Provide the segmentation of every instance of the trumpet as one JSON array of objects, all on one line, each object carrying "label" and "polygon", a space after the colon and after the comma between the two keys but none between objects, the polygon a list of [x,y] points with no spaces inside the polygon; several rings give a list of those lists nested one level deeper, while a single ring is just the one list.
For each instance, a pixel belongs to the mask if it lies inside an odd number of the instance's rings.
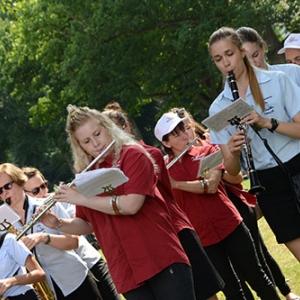
[{"label": "trumpet", "polygon": [[184,150],[169,163],[166,167],[168,169],[169,169],[184,155],[194,144],[199,138],[200,137],[197,137],[195,138],[190,142],[189,143]]},{"label": "trumpet", "polygon": [[[17,240],[21,239],[26,233],[28,231],[41,219],[44,214],[56,204],[56,202],[53,198],[53,195],[50,195],[45,201],[43,207],[34,218],[31,219],[22,229],[17,236]],[[114,139],[113,141],[89,164],[81,173],[84,173],[88,171],[96,162],[106,154],[115,143]],[[74,185],[74,180],[67,185],[70,186],[70,187]]]},{"label": "trumpet", "polygon": [[[241,125],[240,123],[241,119],[236,116],[230,120],[231,125],[236,125],[238,129],[243,131],[245,136],[245,142],[242,147],[246,161],[249,174],[250,184],[250,189],[248,190],[249,194],[258,195],[265,191],[265,187],[262,186],[259,181],[255,168],[251,149],[247,136],[247,126],[245,125]],[[240,98],[239,95],[237,86],[235,78],[233,71],[230,71],[228,77],[229,84],[231,89],[234,101],[238,100]]]}]

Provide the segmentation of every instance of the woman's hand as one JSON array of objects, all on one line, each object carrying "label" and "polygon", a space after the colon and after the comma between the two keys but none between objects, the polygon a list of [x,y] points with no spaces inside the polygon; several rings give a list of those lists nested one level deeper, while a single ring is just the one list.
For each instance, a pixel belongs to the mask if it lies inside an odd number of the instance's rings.
[{"label": "woman's hand", "polygon": [[240,124],[253,125],[259,130],[263,128],[270,128],[271,126],[270,119],[262,117],[261,115],[254,110],[253,111],[241,120]]},{"label": "woman's hand", "polygon": [[[39,222],[43,223],[46,226],[53,229],[56,228],[57,224],[59,223],[59,219],[53,211],[49,209],[49,210],[46,211],[42,217],[40,217]],[[37,209],[36,213],[31,217],[35,218],[44,208],[44,206],[41,206],[41,207]]]},{"label": "woman's hand", "polygon": [[21,238],[22,241],[29,250],[31,250],[37,245],[44,241],[45,237],[45,233],[41,233],[42,232],[38,233],[34,233]]},{"label": "woman's hand", "polygon": [[76,190],[74,187],[71,187],[67,185],[63,185],[56,191],[53,197],[54,199],[55,200],[59,202],[64,202],[76,205],[81,205],[87,200],[85,196],[78,192]]},{"label": "woman's hand", "polygon": [[239,158],[242,147],[245,142],[245,135],[243,130],[238,130],[240,131],[236,131],[230,138],[227,145],[229,150],[232,155],[232,156],[237,157]]}]

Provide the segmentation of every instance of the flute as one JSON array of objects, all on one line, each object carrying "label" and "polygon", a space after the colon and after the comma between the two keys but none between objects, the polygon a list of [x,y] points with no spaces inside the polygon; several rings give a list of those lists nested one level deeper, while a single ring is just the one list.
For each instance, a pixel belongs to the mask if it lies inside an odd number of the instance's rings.
[{"label": "flute", "polygon": [[193,145],[199,138],[197,137],[195,138],[190,142],[189,143],[184,150],[169,163],[166,167],[168,169],[169,169],[184,155]]},{"label": "flute", "polygon": [[[54,206],[56,202],[53,198],[53,194],[45,200],[45,205],[41,211],[24,226],[17,236],[16,240],[18,240],[24,236],[28,230],[30,230],[41,218],[48,210]],[[115,143],[114,139],[105,149],[105,150],[100,153],[81,173],[85,173],[86,172],[101,158],[106,154]],[[67,185],[70,186],[70,187],[74,185],[74,180]]]}]

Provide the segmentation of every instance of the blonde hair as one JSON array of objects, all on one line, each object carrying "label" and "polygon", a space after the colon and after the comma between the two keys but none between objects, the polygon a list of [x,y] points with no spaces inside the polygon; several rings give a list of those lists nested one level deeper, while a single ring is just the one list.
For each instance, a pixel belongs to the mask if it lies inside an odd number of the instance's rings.
[{"label": "blonde hair", "polygon": [[[210,51],[211,46],[215,43],[223,39],[227,39],[229,40],[241,50],[242,50],[242,42],[239,36],[236,31],[232,28],[226,27],[221,27],[221,28],[212,33],[211,37],[210,35],[208,50]],[[265,104],[263,96],[259,85],[253,68],[250,63],[246,55],[245,56],[243,60],[244,60],[245,66],[247,70],[251,92],[254,99],[257,104],[261,107],[262,111],[266,110],[265,109]]]},{"label": "blonde hair", "polygon": [[27,177],[21,169],[15,165],[10,163],[5,163],[0,165],[0,174],[6,174],[12,178],[13,182],[20,186],[24,186],[28,179]]},{"label": "blonde hair", "polygon": [[66,131],[68,135],[68,141],[70,144],[73,156],[74,163],[74,167],[77,172],[81,172],[94,158],[83,150],[75,136],[76,130],[89,120],[96,120],[100,126],[101,125],[106,128],[108,134],[115,142],[113,146],[113,165],[115,166],[120,156],[122,150],[122,146],[127,145],[134,145],[138,146],[143,149],[136,140],[119,128],[117,126],[107,115],[95,109],[91,109],[88,107],[77,107],[71,104],[67,106],[68,113],[66,125]]}]

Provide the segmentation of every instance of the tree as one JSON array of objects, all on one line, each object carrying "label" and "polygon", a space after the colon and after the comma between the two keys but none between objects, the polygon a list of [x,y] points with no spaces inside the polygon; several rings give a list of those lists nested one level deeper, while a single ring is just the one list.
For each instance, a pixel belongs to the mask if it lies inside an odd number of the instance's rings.
[{"label": "tree", "polygon": [[[1,82],[8,102],[15,101],[17,108],[23,111],[25,133],[38,131],[42,132],[41,144],[35,156],[43,165],[46,161],[52,165],[58,160],[60,166],[64,165],[70,169],[71,161],[64,131],[67,104],[84,105],[101,109],[110,101],[119,101],[125,110],[136,119],[142,134],[148,143],[154,144],[153,129],[155,121],[162,113],[172,106],[187,107],[200,122],[207,114],[207,110],[212,100],[218,95],[222,85],[222,78],[210,60],[207,49],[207,42],[211,33],[221,26],[251,26],[270,37],[270,32],[277,33],[284,26],[290,31],[298,18],[299,5],[297,1],[262,0],[252,1],[223,0],[201,1],[180,0],[176,1],[123,0],[81,1],[36,0],[16,1],[11,6],[11,1],[2,1],[5,16],[10,20],[5,58],[1,63],[2,76]],[[15,160],[22,162],[27,161],[26,154],[19,150],[11,153]],[[13,141],[8,142],[10,148]]]}]

